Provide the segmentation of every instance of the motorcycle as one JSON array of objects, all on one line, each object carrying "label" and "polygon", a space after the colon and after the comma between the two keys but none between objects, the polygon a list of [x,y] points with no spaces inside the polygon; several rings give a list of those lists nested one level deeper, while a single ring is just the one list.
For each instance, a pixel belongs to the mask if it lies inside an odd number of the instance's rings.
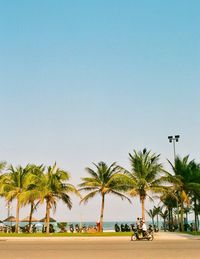
[{"label": "motorcycle", "polygon": [[79,233],[80,232],[80,228],[78,224],[76,224],[75,227],[76,232]]},{"label": "motorcycle", "polygon": [[120,228],[118,224],[116,222],[115,227],[115,232],[120,232]]},{"label": "motorcycle", "polygon": [[144,240],[153,241],[154,237],[153,231],[152,227],[148,227],[150,228],[146,231],[145,232],[141,230],[135,229],[131,237],[131,241],[142,240]]},{"label": "motorcycle", "polygon": [[70,224],[69,227],[70,232],[73,233],[74,232],[74,228],[73,224]]},{"label": "motorcycle", "polygon": [[154,226],[154,232],[159,232],[159,228],[155,225]]},{"label": "motorcycle", "polygon": [[125,224],[125,232],[130,232],[130,226],[127,224]]},{"label": "motorcycle", "polygon": [[124,224],[121,224],[121,232],[125,232],[125,228]]}]

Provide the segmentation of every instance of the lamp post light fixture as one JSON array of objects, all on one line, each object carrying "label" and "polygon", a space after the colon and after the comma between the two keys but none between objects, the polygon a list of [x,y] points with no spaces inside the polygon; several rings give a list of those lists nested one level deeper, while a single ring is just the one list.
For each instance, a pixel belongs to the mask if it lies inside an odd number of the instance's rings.
[{"label": "lamp post light fixture", "polygon": [[174,158],[174,162],[176,157],[175,143],[179,141],[180,135],[176,135],[174,136],[168,136],[169,143],[173,143]]}]

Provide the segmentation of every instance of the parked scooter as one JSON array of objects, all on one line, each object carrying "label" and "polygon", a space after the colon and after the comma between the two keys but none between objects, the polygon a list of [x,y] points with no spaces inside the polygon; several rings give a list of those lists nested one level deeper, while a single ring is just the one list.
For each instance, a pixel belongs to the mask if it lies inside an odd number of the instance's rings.
[{"label": "parked scooter", "polygon": [[159,228],[155,225],[154,226],[154,232],[159,232]]},{"label": "parked scooter", "polygon": [[79,233],[80,232],[80,228],[78,224],[76,224],[75,227],[76,232]]},{"label": "parked scooter", "polygon": [[74,228],[73,224],[70,224],[69,227],[70,232],[73,233],[74,232]]},{"label": "parked scooter", "polygon": [[139,229],[135,228],[133,233],[131,237],[131,241],[142,240],[144,240],[153,241],[154,237],[153,230],[152,226],[150,225],[147,231],[137,230]]},{"label": "parked scooter", "polygon": [[121,232],[125,232],[125,228],[124,224],[121,224]]},{"label": "parked scooter", "polygon": [[116,222],[115,227],[115,232],[120,232],[120,228],[118,224]]},{"label": "parked scooter", "polygon": [[130,232],[130,226],[127,224],[125,224],[125,232]]}]

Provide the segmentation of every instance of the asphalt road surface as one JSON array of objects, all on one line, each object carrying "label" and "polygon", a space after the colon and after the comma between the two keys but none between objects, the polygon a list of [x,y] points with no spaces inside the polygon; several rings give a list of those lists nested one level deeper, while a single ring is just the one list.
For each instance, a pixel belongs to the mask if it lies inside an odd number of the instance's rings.
[{"label": "asphalt road surface", "polygon": [[108,259],[112,258],[117,259],[127,259],[131,258],[146,259],[163,259],[167,258],[172,259],[181,259],[200,258],[200,240],[164,240],[144,241],[130,241],[129,239],[119,240],[107,240],[105,238],[101,240],[67,240],[43,241],[45,240],[37,241],[22,241],[0,240],[0,259],[25,259],[23,258],[32,259],[52,259],[50,258],[59,259],[64,258],[71,259],[83,258],[91,259],[89,258],[97,259],[101,258]]}]

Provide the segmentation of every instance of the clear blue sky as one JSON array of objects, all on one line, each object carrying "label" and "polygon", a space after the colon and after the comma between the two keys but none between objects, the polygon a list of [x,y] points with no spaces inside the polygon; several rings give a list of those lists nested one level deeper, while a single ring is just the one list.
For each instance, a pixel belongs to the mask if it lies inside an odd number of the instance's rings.
[{"label": "clear blue sky", "polygon": [[[116,161],[123,166],[129,167],[128,152],[145,147],[162,154],[164,164],[166,158],[173,159],[172,147],[167,140],[167,135],[180,134],[181,138],[176,151],[181,155],[191,154],[191,158],[196,158],[199,162],[200,154],[199,114],[200,106],[200,33],[199,29],[200,19],[200,2],[196,0],[170,0],[166,1],[154,0],[72,0],[24,0],[12,1],[0,0],[0,81],[1,99],[0,103],[1,131],[0,159],[15,164],[38,163],[51,164],[56,160],[60,166],[71,172],[72,182],[76,184],[85,173],[84,168],[93,162],[104,161],[109,163]],[[139,212],[139,204],[137,200],[133,205],[108,197],[105,214],[105,220],[135,219]],[[86,206],[79,207],[76,199],[72,211],[58,209],[57,218],[68,220],[77,220],[81,217],[85,220],[98,220],[100,207],[99,200],[95,199]],[[22,215],[26,216],[27,211],[23,210]],[[0,218],[6,216],[5,210]],[[39,212],[42,216],[44,211]]]}]

